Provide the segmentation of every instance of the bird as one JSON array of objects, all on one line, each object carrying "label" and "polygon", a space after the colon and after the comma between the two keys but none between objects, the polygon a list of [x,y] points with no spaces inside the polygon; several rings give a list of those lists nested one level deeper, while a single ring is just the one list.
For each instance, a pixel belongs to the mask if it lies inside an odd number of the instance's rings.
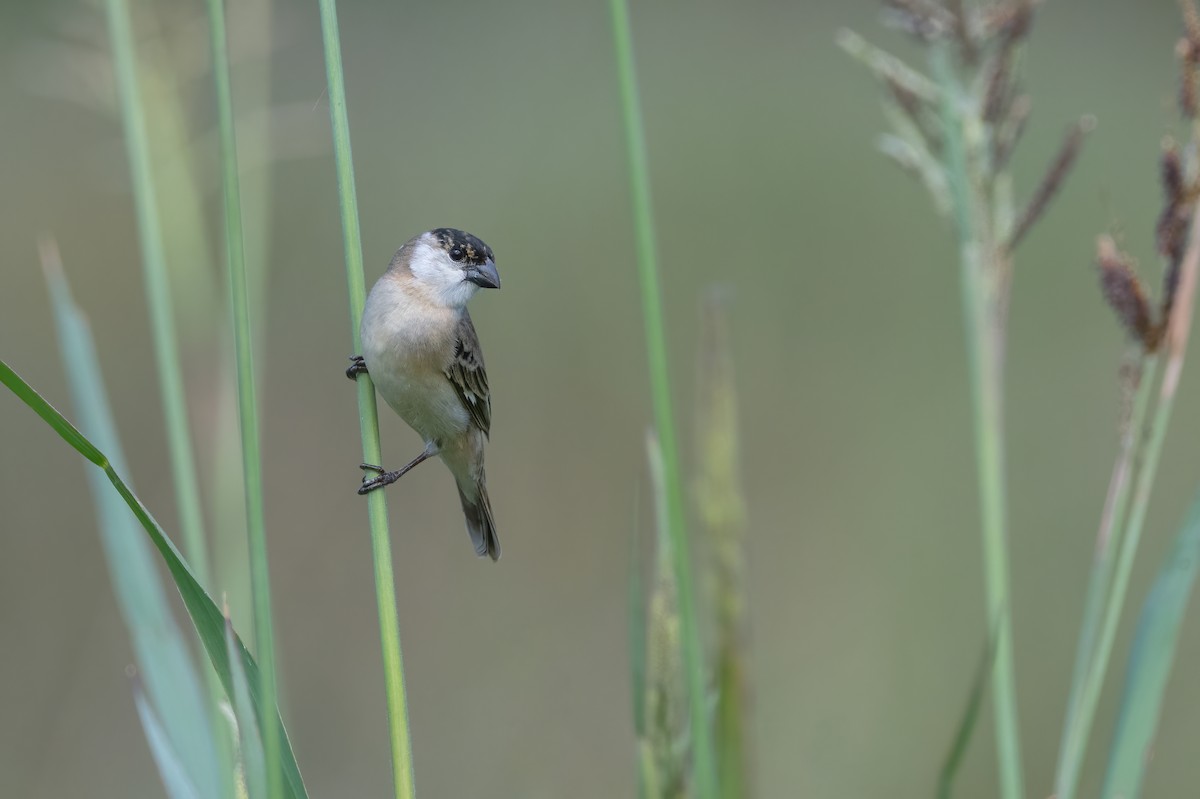
[{"label": "bird", "polygon": [[359,374],[369,374],[379,395],[424,441],[424,450],[399,470],[387,471],[375,464],[361,464],[373,477],[364,476],[357,493],[365,494],[397,481],[411,469],[435,455],[441,458],[456,481],[468,532],[477,555],[499,560],[501,551],[486,485],[483,454],[491,429],[491,398],[481,346],[466,304],[480,288],[500,289],[500,280],[492,249],[475,236],[455,228],[436,228],[413,237],[396,252],[386,272],[377,280],[366,300],[360,326],[361,355],[352,356],[346,375],[356,381]]}]

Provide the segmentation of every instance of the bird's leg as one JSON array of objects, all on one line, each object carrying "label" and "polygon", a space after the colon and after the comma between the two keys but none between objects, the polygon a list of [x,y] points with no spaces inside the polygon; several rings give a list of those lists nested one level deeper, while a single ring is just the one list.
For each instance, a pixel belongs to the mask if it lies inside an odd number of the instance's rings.
[{"label": "bird's leg", "polygon": [[361,485],[356,492],[360,495],[364,495],[374,490],[394,483],[415,467],[427,459],[438,453],[438,447],[432,442],[427,444],[424,450],[414,459],[397,471],[386,471],[380,466],[366,463],[360,464],[360,468],[367,471],[375,472],[377,476],[370,478],[364,477]]},{"label": "bird's leg", "polygon": [[359,374],[369,374],[362,355],[359,355],[350,356],[351,366],[347,368],[345,374],[350,380],[355,380]]}]

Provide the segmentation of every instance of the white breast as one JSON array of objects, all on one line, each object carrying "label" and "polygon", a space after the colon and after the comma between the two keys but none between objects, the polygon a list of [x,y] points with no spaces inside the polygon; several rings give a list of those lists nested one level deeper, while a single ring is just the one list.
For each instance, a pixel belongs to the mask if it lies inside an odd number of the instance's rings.
[{"label": "white breast", "polygon": [[442,442],[462,434],[469,427],[469,415],[443,370],[453,351],[458,315],[457,310],[437,307],[410,296],[401,280],[389,274],[379,279],[368,297],[360,329],[366,366],[379,394],[397,414],[427,441]]}]

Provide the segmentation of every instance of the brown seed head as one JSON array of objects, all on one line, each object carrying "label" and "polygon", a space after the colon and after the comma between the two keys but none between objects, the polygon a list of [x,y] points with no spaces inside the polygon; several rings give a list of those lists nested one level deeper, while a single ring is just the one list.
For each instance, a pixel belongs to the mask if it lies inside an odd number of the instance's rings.
[{"label": "brown seed head", "polygon": [[993,170],[998,172],[1005,167],[1012,153],[1024,130],[1032,109],[1032,99],[1027,93],[1015,97],[1010,104],[1007,116],[998,127],[992,141],[993,151]]},{"label": "brown seed head", "polygon": [[941,150],[942,140],[941,133],[936,122],[936,117],[925,100],[909,85],[893,73],[887,72],[882,74],[882,79],[889,94],[899,108],[909,119],[922,136],[929,149],[935,152]]},{"label": "brown seed head", "polygon": [[945,4],[947,9],[953,18],[954,34],[958,41],[963,62],[967,64],[974,64],[978,54],[970,27],[970,18],[962,0],[946,0]]},{"label": "brown seed head", "polygon": [[1189,52],[1187,58],[1193,65],[1200,63],[1200,14],[1192,0],[1180,0],[1185,29],[1185,42],[1188,46]]},{"label": "brown seed head", "polygon": [[1173,138],[1167,137],[1163,141],[1162,148],[1163,150],[1160,163],[1161,167],[1161,177],[1164,193],[1168,203],[1178,203],[1184,196],[1184,179],[1182,163],[1178,147]]},{"label": "brown seed head", "polygon": [[987,80],[983,110],[984,120],[993,124],[1002,118],[1010,105],[1013,93],[1012,70],[1015,41],[1006,38],[993,56],[991,61],[987,66]]},{"label": "brown seed head", "polygon": [[1179,40],[1176,47],[1176,54],[1180,61],[1180,78],[1179,101],[1181,113],[1186,119],[1194,119],[1200,109],[1200,97],[1198,97],[1196,69],[1198,59],[1200,59],[1200,51],[1187,37]]},{"label": "brown seed head", "polygon": [[1162,336],[1153,322],[1145,292],[1137,276],[1131,257],[1120,251],[1111,237],[1104,234],[1097,241],[1097,265],[1100,271],[1100,280],[1103,296],[1131,337],[1138,341],[1146,352],[1153,352]]},{"label": "brown seed head", "polygon": [[888,11],[888,23],[926,42],[931,42],[942,38],[954,29],[953,14],[940,4],[931,0],[884,0],[883,4]]},{"label": "brown seed head", "polygon": [[1176,203],[1167,203],[1160,215],[1156,225],[1156,244],[1157,250],[1167,261],[1169,265],[1176,264],[1181,260],[1186,245],[1187,223],[1187,207]]},{"label": "brown seed head", "polygon": [[1085,136],[1095,128],[1096,122],[1095,118],[1089,115],[1081,118],[1068,129],[1055,160],[1051,163],[1034,194],[1017,220],[1007,246],[1008,251],[1013,250],[1043,214],[1061,187],[1080,151]]},{"label": "brown seed head", "polygon": [[1027,35],[1031,27],[1035,0],[1012,0],[1009,2],[986,4],[976,12],[977,23],[976,28],[983,39],[988,40],[1019,39]]}]

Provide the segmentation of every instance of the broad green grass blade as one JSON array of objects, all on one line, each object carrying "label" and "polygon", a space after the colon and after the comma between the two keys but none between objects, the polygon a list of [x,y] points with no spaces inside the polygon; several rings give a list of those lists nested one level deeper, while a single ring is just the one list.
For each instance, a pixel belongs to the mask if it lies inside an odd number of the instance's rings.
[{"label": "broad green grass blade", "polygon": [[[246,274],[232,94],[223,0],[209,0],[208,4],[215,90],[218,110],[225,217],[225,234],[237,370],[237,387],[252,594],[257,652],[262,663],[260,691],[267,706],[277,706],[276,663],[265,525],[261,455],[249,304]],[[283,776],[280,768],[281,742],[278,726],[267,725],[263,738],[269,799],[283,799]]]},{"label": "broad green grass blade", "polygon": [[1148,764],[1184,616],[1200,562],[1200,496],[1198,496],[1164,563],[1159,572],[1142,609],[1129,659],[1120,712],[1111,749],[1103,796],[1107,799],[1135,799],[1139,794],[1145,770]]},{"label": "broad green grass blade", "polygon": [[[100,536],[117,601],[129,633],[149,705],[189,784],[205,798],[220,795],[222,773],[204,688],[185,638],[174,620],[151,550],[125,504],[108,488],[101,473],[88,469],[88,480],[97,510]],[[42,247],[43,263],[72,399],[84,428],[109,454],[116,469],[126,470],[88,322],[73,301],[54,246],[47,241]]]},{"label": "broad green grass blade", "polygon": [[151,752],[163,781],[169,799],[199,799],[203,796],[192,782],[169,735],[158,718],[149,701],[136,684],[134,690],[135,705],[149,744]]},{"label": "broad green grass blade", "polygon": [[[232,675],[224,638],[224,616],[194,577],[175,546],[146,508],[132,492],[111,464],[108,458],[2,360],[0,360],[0,382],[24,402],[70,445],[91,462],[102,469],[114,487],[134,514],[165,562],[208,655],[228,695],[233,695]],[[285,777],[285,796],[295,799],[306,799],[307,795],[277,707],[265,707],[257,687],[260,682],[259,667],[238,638],[237,649],[251,687],[251,696],[260,726],[266,718],[278,726],[282,745],[281,764]]]},{"label": "broad green grass blade", "polygon": [[953,782],[962,764],[975,729],[994,662],[995,645],[993,634],[986,643],[970,688],[968,699],[948,752],[939,775],[937,791],[937,799],[951,799]]},{"label": "broad green grass blade", "polygon": [[255,715],[250,686],[237,655],[236,635],[231,622],[226,616],[225,629],[226,648],[229,658],[233,688],[232,705],[238,728],[238,750],[249,799],[261,799],[268,795],[268,783],[263,742]]},{"label": "broad green grass blade", "polygon": [[690,713],[693,788],[697,799],[716,799],[718,783],[709,718],[704,658],[695,606],[684,498],[670,388],[669,369],[652,210],[646,142],[642,121],[629,11],[626,0],[610,0],[618,81],[628,158],[636,244],[655,429],[663,453],[664,483],[682,636],[681,644]]},{"label": "broad green grass blade", "polygon": [[[393,774],[393,789],[396,799],[412,799],[415,795],[415,780],[396,600],[386,501],[383,491],[373,491],[367,499],[388,715]],[[335,0],[319,0],[334,150],[354,353],[361,353],[360,324],[365,302],[365,279],[345,87]],[[364,463],[382,464],[377,405],[373,384],[368,375],[360,375],[356,381],[357,398]]]}]

